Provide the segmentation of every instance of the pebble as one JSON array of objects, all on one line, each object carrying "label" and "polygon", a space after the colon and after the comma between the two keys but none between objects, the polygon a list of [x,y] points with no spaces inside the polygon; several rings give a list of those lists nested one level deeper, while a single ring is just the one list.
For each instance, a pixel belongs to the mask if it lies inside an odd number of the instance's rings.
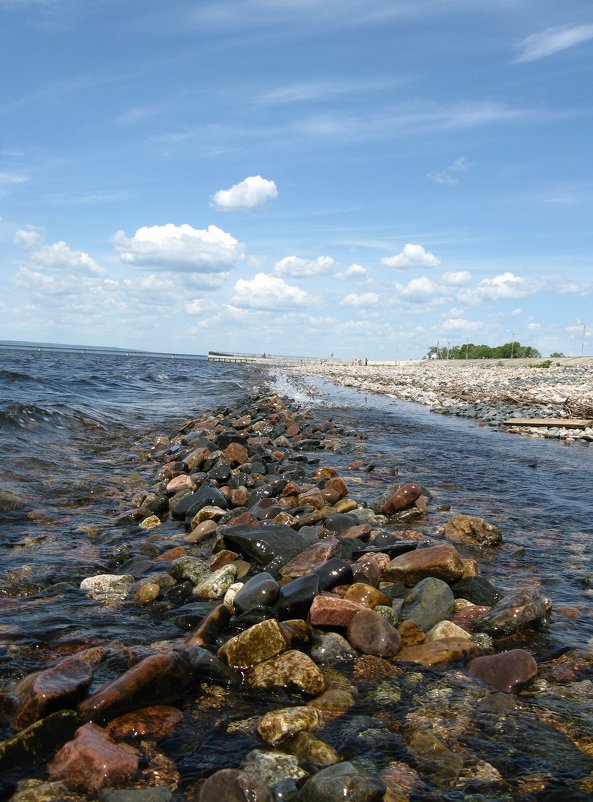
[{"label": "pebble", "polygon": [[267,712],[262,718],[257,728],[258,733],[264,742],[277,746],[290,737],[302,731],[315,729],[320,724],[320,715],[314,707],[300,706]]},{"label": "pebble", "polygon": [[320,770],[306,781],[301,791],[300,802],[335,802],[339,799],[346,799],[350,802],[382,802],[387,786],[379,776],[373,776],[364,770],[358,768],[353,762],[345,761]]},{"label": "pebble", "polygon": [[412,586],[421,580],[430,577],[435,577],[449,583],[454,583],[462,578],[464,569],[463,559],[452,545],[446,544],[411,551],[396,557],[388,564],[384,576],[386,580],[401,581],[407,586]]},{"label": "pebble", "polygon": [[348,641],[353,646],[364,654],[369,654],[381,657],[393,657],[400,650],[400,633],[384,617],[370,609],[361,609],[354,615],[348,627],[347,633]]},{"label": "pebble", "polygon": [[498,691],[509,693],[519,690],[537,675],[537,663],[530,653],[522,649],[512,649],[512,650],[493,655],[487,655],[475,658],[468,665],[468,670],[482,681]]},{"label": "pebble", "polygon": [[273,796],[267,785],[257,775],[238,769],[223,769],[216,772],[206,779],[200,789],[196,802],[273,802]]},{"label": "pebble", "polygon": [[420,629],[426,632],[439,622],[447,618],[453,613],[455,604],[453,592],[447,583],[434,577],[427,577],[415,585],[404,602],[400,614],[402,618],[415,622]]},{"label": "pebble", "polygon": [[82,726],[76,731],[74,740],[70,741],[61,748],[49,766],[50,779],[62,781],[68,788],[94,793],[107,786],[122,784],[138,770],[139,754],[134,748],[124,744],[116,744],[102,728],[90,723]]},{"label": "pebble", "polygon": [[132,589],[134,581],[134,577],[130,575],[103,574],[85,578],[81,582],[80,587],[90,596],[99,601],[114,602],[126,600]]}]

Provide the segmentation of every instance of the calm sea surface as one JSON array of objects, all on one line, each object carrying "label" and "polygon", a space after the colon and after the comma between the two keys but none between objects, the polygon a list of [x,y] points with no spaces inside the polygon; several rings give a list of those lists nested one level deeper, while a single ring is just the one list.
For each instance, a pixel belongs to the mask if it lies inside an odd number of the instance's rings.
[{"label": "calm sea surface", "polygon": [[[15,494],[17,502],[0,512],[0,688],[78,648],[106,641],[132,645],[180,636],[171,616],[152,616],[147,609],[129,604],[123,612],[91,602],[79,589],[81,579],[123,565],[131,547],[113,522],[123,503],[154,476],[154,466],[138,458],[150,448],[157,434],[170,434],[186,420],[214,406],[229,405],[263,382],[326,416],[354,427],[366,436],[360,453],[378,466],[365,481],[349,480],[350,495],[369,502],[395,481],[384,468],[397,469],[399,480],[419,482],[432,492],[430,521],[421,528],[428,534],[455,513],[479,514],[500,527],[506,543],[491,558],[480,557],[481,571],[504,591],[535,583],[553,601],[555,610],[550,626],[534,643],[538,658],[561,647],[584,647],[593,645],[593,570],[590,559],[593,536],[593,448],[506,435],[466,420],[432,415],[426,408],[311,381],[305,387],[279,371],[264,373],[241,365],[211,364],[204,359],[150,357],[0,349],[0,490]],[[359,455],[322,455],[323,463],[343,469]],[[209,744],[222,765],[238,765],[224,753],[226,741]],[[188,778],[200,772],[198,757],[183,766]]]}]

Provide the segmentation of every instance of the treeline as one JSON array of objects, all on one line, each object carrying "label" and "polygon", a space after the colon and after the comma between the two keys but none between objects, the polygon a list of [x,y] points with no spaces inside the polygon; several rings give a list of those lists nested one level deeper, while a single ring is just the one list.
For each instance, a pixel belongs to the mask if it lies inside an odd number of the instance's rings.
[{"label": "treeline", "polygon": [[538,358],[542,355],[535,347],[522,345],[516,341],[493,347],[482,344],[465,343],[448,347],[432,346],[426,355],[426,359],[498,359],[521,358]]}]

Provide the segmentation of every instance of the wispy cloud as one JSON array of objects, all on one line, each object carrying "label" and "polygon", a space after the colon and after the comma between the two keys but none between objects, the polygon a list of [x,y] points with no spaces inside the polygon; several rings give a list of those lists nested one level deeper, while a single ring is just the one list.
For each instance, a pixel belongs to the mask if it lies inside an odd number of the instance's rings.
[{"label": "wispy cloud", "polygon": [[306,82],[283,85],[267,91],[257,97],[255,102],[259,105],[270,106],[321,101],[326,102],[334,98],[339,98],[346,95],[365,94],[371,91],[376,91],[390,86],[392,82],[383,81],[359,81],[354,80]]},{"label": "wispy cloud", "polygon": [[471,166],[463,156],[455,160],[444,170],[433,171],[427,174],[428,179],[440,184],[451,186],[455,185],[459,183],[459,174],[468,170]]},{"label": "wispy cloud", "polygon": [[593,23],[584,25],[568,26],[549,28],[542,32],[529,35],[519,44],[519,53],[515,60],[517,62],[530,62],[545,58],[593,39]]}]

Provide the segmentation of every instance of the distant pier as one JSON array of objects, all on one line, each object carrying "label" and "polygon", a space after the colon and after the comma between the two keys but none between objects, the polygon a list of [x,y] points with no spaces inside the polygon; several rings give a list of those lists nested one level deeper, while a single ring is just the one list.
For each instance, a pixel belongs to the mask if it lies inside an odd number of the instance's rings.
[{"label": "distant pier", "polygon": [[349,359],[341,359],[330,357],[290,356],[264,353],[260,354],[216,351],[209,351],[207,356],[209,361],[214,362],[244,363],[248,364],[288,366],[293,365],[315,364],[332,365],[352,365],[395,366],[399,365],[401,361],[389,360],[369,360],[357,358]]}]

